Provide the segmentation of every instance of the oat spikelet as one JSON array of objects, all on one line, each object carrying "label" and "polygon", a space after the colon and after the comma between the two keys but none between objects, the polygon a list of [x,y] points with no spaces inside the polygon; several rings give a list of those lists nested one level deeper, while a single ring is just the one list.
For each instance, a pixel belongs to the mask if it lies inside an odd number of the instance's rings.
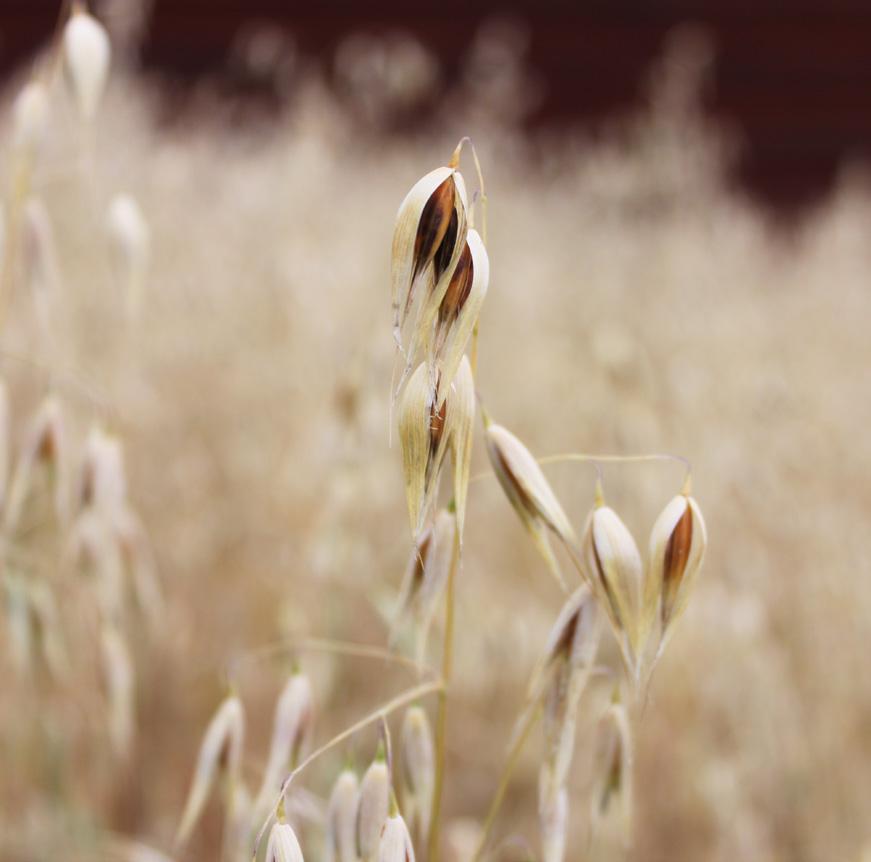
[{"label": "oat spikelet", "polygon": [[239,781],[244,737],[244,713],[241,701],[236,695],[230,695],[222,702],[208,726],[199,753],[192,783],[176,837],[176,845],[181,845],[188,839],[202,812],[219,772],[223,771],[227,776],[228,809],[232,809],[233,794]]},{"label": "oat spikelet", "polygon": [[[489,259],[481,237],[475,229],[469,229],[465,246],[438,311],[432,349],[433,357],[431,361],[441,381],[453,381],[459,367],[464,358],[463,354],[478,318],[489,286]],[[440,400],[446,396],[447,390],[443,385]]]},{"label": "oat spikelet", "polygon": [[126,293],[126,309],[129,316],[134,317],[139,312],[150,252],[150,230],[143,214],[135,198],[128,194],[118,194],[111,201],[107,215],[107,231],[123,289]]},{"label": "oat spikelet", "polygon": [[22,89],[16,97],[13,107],[13,141],[15,149],[22,154],[32,157],[41,147],[46,138],[50,112],[49,98],[45,85],[39,80],[30,80]]},{"label": "oat spikelet", "polygon": [[63,680],[69,669],[68,654],[63,640],[60,616],[54,592],[45,581],[35,581],[26,585],[33,640],[34,653],[38,648],[48,671],[55,680]]},{"label": "oat spikelet", "polygon": [[399,594],[388,641],[391,648],[395,647],[402,628],[418,607],[433,539],[433,527],[429,526],[424,529],[417,538],[408,560],[401,584]]},{"label": "oat spikelet", "polygon": [[314,707],[311,683],[305,674],[296,672],[288,679],[277,701],[273,725],[273,731],[269,754],[260,790],[255,805],[255,820],[259,820],[261,811],[267,810],[288,769],[294,767],[310,742],[313,727]]},{"label": "oat spikelet", "polygon": [[84,10],[76,8],[65,26],[63,37],[64,56],[76,104],[82,119],[91,120],[96,114],[105,86],[108,72],[111,50],[108,35],[102,24]]},{"label": "oat spikelet", "polygon": [[535,458],[517,437],[500,425],[491,422],[486,429],[485,436],[487,451],[493,469],[500,484],[552,573],[564,589],[564,582],[548,539],[548,529],[556,534],[561,541],[573,547],[576,543],[575,533],[564,511]]},{"label": "oat spikelet", "polygon": [[406,493],[412,532],[415,537],[420,535],[431,502],[435,496],[442,465],[447,450],[448,436],[445,432],[447,404],[439,411],[435,407],[426,366],[422,363],[417,368],[403,391],[399,404],[399,436],[402,453]]},{"label": "oat spikelet", "polygon": [[654,617],[659,614],[663,644],[670,635],[673,624],[683,612],[704,559],[707,542],[705,522],[698,504],[691,496],[679,494],[670,501],[656,520],[650,536],[649,562],[645,590],[646,634],[652,627]]},{"label": "oat spikelet", "polygon": [[531,676],[526,699],[532,705],[540,699],[546,686],[560,666],[592,668],[601,638],[601,618],[596,601],[588,584],[582,584],[568,597],[550,631],[544,652]]},{"label": "oat spikelet", "polygon": [[93,506],[109,515],[120,511],[126,506],[127,486],[121,440],[95,425],[90,431],[86,442],[75,493],[76,502],[81,507]]},{"label": "oat spikelet", "polygon": [[63,527],[68,521],[68,505],[66,435],[60,403],[56,397],[50,395],[43,402],[29,427],[12,476],[8,500],[4,515],[4,529],[8,535],[15,532],[31,491],[36,470],[42,466],[49,469],[54,487],[54,509],[59,522]]},{"label": "oat spikelet", "polygon": [[573,757],[579,705],[593,667],[601,633],[601,621],[596,602],[589,587],[583,584],[566,602],[550,633],[541,667],[533,679],[532,697],[538,698],[542,682],[547,684],[543,694],[544,707],[543,720],[545,740],[544,760],[539,773],[539,815],[544,858],[559,862],[564,854],[568,778]]},{"label": "oat spikelet", "polygon": [[392,297],[395,340],[406,357],[406,369],[402,376],[403,380],[413,364],[419,346],[428,342],[433,323],[465,245],[467,227],[465,182],[456,168],[457,151],[450,165],[432,171],[416,183],[399,208],[393,238],[391,262]]},{"label": "oat spikelet", "polygon": [[601,620],[596,603],[588,587],[584,584],[567,603],[550,637],[558,636],[546,654],[546,660],[550,668],[549,683],[545,698],[544,723],[546,742],[546,761],[550,767],[552,781],[557,789],[567,782],[574,749],[575,729],[579,704],[594,665],[601,634]]},{"label": "oat spikelet", "polygon": [[424,662],[429,633],[448,579],[453,550],[456,527],[456,518],[447,510],[442,508],[437,515],[433,526],[431,543],[428,550],[423,578],[415,612],[417,632],[415,654],[416,660],[420,665]]},{"label": "oat spikelet", "polygon": [[377,858],[378,862],[415,862],[415,854],[409,831],[403,818],[400,814],[396,813],[386,819],[382,828],[379,841]]},{"label": "oat spikelet", "polygon": [[365,862],[374,859],[378,851],[381,829],[388,816],[391,784],[383,746],[380,746],[375,759],[367,770],[361,782],[356,815],[356,841],[358,857]]},{"label": "oat spikelet", "polygon": [[439,602],[448,577],[453,548],[456,519],[448,510],[442,509],[437,513],[434,524],[423,532],[416,543],[408,562],[400,592],[397,611],[391,628],[390,643],[395,646],[402,628],[410,618],[414,620],[416,646],[415,653],[417,662],[421,664],[425,657],[429,631],[438,608]]},{"label": "oat spikelet", "polygon": [[334,785],[328,802],[324,862],[356,862],[357,857],[356,844],[356,816],[359,792],[359,783],[356,773],[350,769],[346,769],[341,772]]},{"label": "oat spikelet", "polygon": [[265,862],[304,862],[302,851],[293,829],[287,822],[278,822],[273,825],[270,833],[265,856]]},{"label": "oat spikelet", "polygon": [[436,393],[431,386],[427,366],[422,362],[410,378],[400,398],[398,415],[399,437],[403,460],[403,469],[412,534],[418,539],[422,533],[437,496],[443,466],[448,450],[452,453],[454,472],[454,493],[458,516],[464,516],[471,460],[472,436],[475,408],[474,384],[470,367],[466,359],[461,365],[455,381],[448,388],[448,394],[439,407]]},{"label": "oat spikelet", "polygon": [[561,787],[554,793],[550,793],[547,789],[546,782],[540,782],[539,809],[539,820],[542,837],[542,862],[560,862],[564,859],[568,818],[568,795],[565,787]]},{"label": "oat spikelet", "polygon": [[425,710],[417,705],[406,710],[402,726],[400,738],[400,759],[402,770],[402,796],[403,808],[411,832],[420,840],[424,840],[428,834],[435,777],[433,734]]},{"label": "oat spikelet", "polygon": [[603,606],[633,670],[639,653],[642,601],[642,562],[637,546],[630,532],[614,510],[603,504],[596,505],[588,517],[582,541],[582,554],[585,570],[595,593]]}]

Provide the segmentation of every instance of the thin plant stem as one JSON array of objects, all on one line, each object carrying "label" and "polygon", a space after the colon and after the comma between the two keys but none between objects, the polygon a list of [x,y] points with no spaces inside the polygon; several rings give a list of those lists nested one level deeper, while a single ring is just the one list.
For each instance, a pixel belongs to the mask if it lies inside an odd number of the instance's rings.
[{"label": "thin plant stem", "polygon": [[[446,752],[448,696],[448,687],[452,676],[454,629],[455,584],[461,553],[459,531],[455,523],[453,548],[446,589],[445,624],[441,674],[444,687],[439,691],[435,733],[435,777],[427,849],[427,862],[437,862],[439,854],[441,807],[444,783]],[[487,235],[487,201],[482,170],[474,144],[469,137],[465,137],[459,142],[454,156],[457,160],[464,144],[469,143],[475,165],[478,179],[482,221],[482,239],[486,247]],[[476,320],[472,333],[469,358],[473,379],[477,376],[478,341],[479,328]]]},{"label": "thin plant stem", "polygon": [[338,655],[347,657],[379,660],[409,668],[430,677],[435,677],[435,670],[384,648],[360,643],[323,638],[290,638],[269,643],[245,653],[230,662],[227,669],[227,678],[232,679],[243,665],[259,663],[294,652],[313,652]]},{"label": "thin plant stem", "polygon": [[520,731],[516,736],[501,774],[499,783],[495,792],[482,827],[480,837],[474,854],[471,862],[479,862],[485,850],[498,814],[504,800],[511,778],[519,760],[520,755],[529,737],[541,714],[541,705],[528,711],[524,723]]},{"label": "thin plant stem", "polygon": [[[565,453],[537,458],[537,463],[544,466],[562,463],[587,463],[595,465],[609,463],[619,464],[626,463],[670,462],[682,464],[685,468],[687,477],[691,474],[691,464],[689,460],[681,456],[668,453],[636,454],[624,455],[587,453]],[[489,478],[496,478],[491,470],[487,470],[470,476],[470,484],[474,484]]]},{"label": "thin plant stem", "polygon": [[453,655],[455,588],[456,574],[460,556],[460,546],[459,531],[455,525],[452,555],[446,587],[446,600],[445,625],[441,675],[443,686],[438,692],[437,713],[435,733],[435,773],[434,788],[427,848],[427,862],[434,862],[438,859],[441,806],[445,771],[448,697],[448,686],[452,677]]},{"label": "thin plant stem", "polygon": [[260,845],[266,830],[276,815],[279,807],[292,781],[313,762],[321,756],[371,724],[380,721],[383,717],[412,702],[435,692],[441,692],[444,688],[443,680],[435,680],[412,687],[371,712],[329,740],[305,758],[283,781],[277,798],[270,811],[269,815],[259,831],[253,849],[252,860],[256,859]]},{"label": "thin plant stem", "polygon": [[688,459],[681,456],[665,453],[639,454],[625,455],[574,453],[564,453],[537,459],[538,463],[542,465],[571,462],[594,463],[638,463],[660,461],[671,461],[682,464],[689,474],[691,470],[691,465]]}]

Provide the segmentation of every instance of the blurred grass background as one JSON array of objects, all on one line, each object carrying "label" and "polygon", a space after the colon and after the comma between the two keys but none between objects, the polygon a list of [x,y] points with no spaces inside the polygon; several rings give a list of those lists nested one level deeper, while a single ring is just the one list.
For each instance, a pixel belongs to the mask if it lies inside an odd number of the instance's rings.
[{"label": "blurred grass background", "polygon": [[[637,841],[628,858],[642,860],[859,860],[870,839],[866,801],[871,790],[871,688],[865,668],[871,625],[871,580],[865,547],[871,504],[868,389],[871,193],[861,165],[843,165],[829,197],[786,230],[732,182],[740,137],[705,118],[701,98],[712,67],[711,43],[696,29],[673,33],[650,68],[644,103],[591,130],[525,129],[523,94],[536,90],[518,29],[498,25],[481,32],[458,77],[414,130],[382,132],[426,94],[439,63],[417,42],[397,37],[343,43],[336,66],[338,89],[304,63],[287,70],[281,40],[246,49],[263,75],[290,75],[293,97],[266,113],[251,114],[244,99],[203,80],[167,122],[163,87],[118,63],[91,142],[79,135],[62,98],[55,99],[51,139],[33,183],[55,226],[61,280],[56,309],[61,396],[75,428],[98,416],[124,438],[132,496],[155,546],[168,606],[164,635],[136,645],[138,733],[129,763],[117,765],[108,751],[99,698],[74,674],[59,685],[14,676],[2,651],[0,834],[3,859],[46,859],[61,846],[74,858],[100,858],[98,835],[106,828],[169,848],[204,726],[221,696],[227,664],[263,642],[308,635],[380,643],[409,548],[398,450],[388,447],[388,410],[392,347],[389,329],[388,252],[396,206],[417,177],[445,161],[461,134],[473,134],[488,188],[491,287],[481,322],[479,390],[490,412],[541,455],[564,451],[681,453],[689,457],[710,534],[709,555],[694,598],[656,676],[638,747]],[[528,676],[561,598],[493,481],[482,478],[470,493],[467,558],[459,585],[457,679],[446,803],[448,818],[483,815]],[[301,656],[319,697],[318,736],[323,740],[412,680],[388,664]],[[120,188],[136,196],[152,230],[152,257],[143,316],[135,330],[123,328],[119,288],[106,261],[103,210]],[[31,299],[20,293],[3,335],[3,364],[17,434],[47,384],[45,347],[33,333]],[[605,491],[644,547],[652,519],[681,483],[676,467],[608,466]],[[288,663],[242,664],[237,678],[249,712],[248,772],[265,759],[272,705]],[[535,840],[536,746],[530,748],[508,802],[502,828]],[[569,465],[547,471],[578,525],[592,501],[593,472]],[[568,858],[621,859],[616,846],[588,848],[579,807]],[[221,823],[214,810],[184,859],[215,858]],[[313,771],[307,786],[324,796],[342,758],[338,754]],[[85,638],[69,648],[86,675],[93,645]],[[581,806],[589,774],[581,753],[573,789]],[[362,764],[371,756],[374,734],[351,746]],[[21,75],[3,98],[4,142],[9,138],[9,105]],[[581,752],[593,711],[579,726]],[[473,473],[487,469],[479,448]]]}]

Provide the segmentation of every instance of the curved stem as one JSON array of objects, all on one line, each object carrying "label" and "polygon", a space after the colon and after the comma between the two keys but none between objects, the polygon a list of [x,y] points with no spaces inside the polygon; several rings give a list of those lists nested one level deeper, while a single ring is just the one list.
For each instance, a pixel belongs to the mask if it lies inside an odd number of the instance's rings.
[{"label": "curved stem", "polygon": [[485,850],[497,816],[503,802],[509,784],[520,755],[541,713],[540,705],[533,709],[529,710],[524,723],[513,744],[502,772],[499,783],[495,792],[482,827],[481,834],[475,852],[472,858],[472,862],[479,862]]},{"label": "curved stem", "polygon": [[439,849],[439,831],[446,756],[448,688],[452,673],[453,658],[455,583],[460,554],[459,532],[455,526],[453,548],[446,588],[446,604],[444,642],[441,673],[443,686],[439,691],[435,735],[435,779],[430,821],[430,827],[427,845],[427,862],[437,862]]},{"label": "curved stem", "polygon": [[[691,473],[691,462],[682,456],[665,453],[618,455],[612,454],[578,453],[565,453],[535,459],[539,465],[545,465],[564,463],[589,463],[594,465],[608,463],[637,463],[669,461],[682,464],[686,470],[685,487]],[[470,484],[474,484],[489,478],[495,478],[491,469],[470,476]]]},{"label": "curved stem", "polygon": [[691,470],[691,463],[687,458],[669,453],[636,454],[628,455],[573,453],[564,453],[537,459],[538,463],[542,465],[570,462],[597,463],[636,463],[660,461],[670,461],[682,464],[689,474]]},{"label": "curved stem", "polygon": [[240,667],[247,664],[253,664],[296,651],[303,652],[315,652],[367,659],[380,660],[409,668],[431,677],[435,677],[435,671],[412,660],[384,648],[353,642],[321,638],[284,639],[255,648],[230,661],[227,671],[228,678],[232,680]]}]

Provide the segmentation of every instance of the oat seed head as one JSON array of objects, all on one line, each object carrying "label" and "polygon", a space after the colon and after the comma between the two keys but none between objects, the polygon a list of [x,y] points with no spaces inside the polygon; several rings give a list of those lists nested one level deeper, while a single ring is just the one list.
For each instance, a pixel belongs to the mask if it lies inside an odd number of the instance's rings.
[{"label": "oat seed head", "polygon": [[8,500],[4,513],[4,529],[7,535],[14,534],[31,490],[34,474],[41,466],[51,470],[54,487],[54,507],[58,523],[63,526],[67,525],[69,506],[67,480],[67,437],[60,401],[55,395],[49,395],[43,401],[29,425],[12,474]]},{"label": "oat seed head", "polygon": [[149,226],[136,199],[131,194],[121,193],[115,196],[110,203],[107,214],[106,223],[107,233],[122,289],[125,293],[126,310],[129,316],[134,316],[139,313],[142,300],[142,294],[149,263],[151,240]]},{"label": "oat seed head", "polygon": [[562,862],[565,856],[565,851],[568,816],[568,793],[564,787],[559,789],[554,793],[549,792],[547,785],[549,780],[545,777],[540,782],[539,815],[542,843],[542,862]]},{"label": "oat seed head", "polygon": [[642,595],[642,562],[637,546],[630,532],[614,510],[604,504],[596,506],[589,515],[582,540],[582,554],[586,572],[591,579],[594,591],[604,608],[619,640],[623,638],[633,661],[637,658],[641,625]]},{"label": "oat seed head", "polygon": [[81,117],[87,121],[92,120],[95,116],[104,91],[108,73],[111,50],[108,35],[102,24],[87,12],[80,10],[75,10],[66,24],[63,35],[64,57],[75,101]]},{"label": "oat seed head", "polygon": [[219,772],[225,772],[230,794],[240,777],[245,724],[243,704],[238,696],[231,694],[221,703],[208,726],[201,745],[188,797],[176,836],[176,843],[180,846],[188,839],[202,812]]},{"label": "oat seed head", "polygon": [[94,426],[88,434],[79,474],[75,497],[77,505],[84,506],[92,505],[111,515],[120,512],[126,506],[127,486],[122,445],[119,438],[108,433],[99,426]]},{"label": "oat seed head", "polygon": [[392,296],[394,320],[394,337],[404,357],[405,367],[400,377],[399,390],[414,365],[418,351],[429,344],[438,311],[465,247],[467,226],[465,182],[455,167],[444,167],[431,172],[416,183],[399,208],[394,233],[391,261]]},{"label": "oat seed head", "polygon": [[651,532],[650,543],[648,575],[649,584],[645,603],[655,615],[657,607],[654,590],[660,593],[661,597],[658,607],[661,620],[663,642],[671,636],[672,627],[685,608],[704,558],[707,542],[706,526],[699,506],[693,497],[679,495],[670,501],[657,519]]},{"label": "oat seed head", "polygon": [[[441,381],[453,381],[464,358],[464,353],[479,316],[489,285],[489,259],[481,237],[475,229],[469,229],[466,241],[466,247],[459,261],[438,311],[431,363],[435,368]],[[439,398],[447,397],[447,388],[441,387]]]},{"label": "oat seed head", "polygon": [[355,772],[350,769],[345,769],[339,775],[332,789],[328,804],[327,813],[325,841],[325,862],[357,862],[356,838],[356,819],[359,791],[359,781]]},{"label": "oat seed head", "polygon": [[39,152],[46,138],[50,116],[50,106],[49,97],[45,86],[41,81],[34,79],[24,85],[16,98],[12,109],[13,115],[13,143],[16,150],[31,157]]},{"label": "oat seed head", "polygon": [[576,544],[574,529],[535,458],[519,439],[501,425],[490,423],[485,430],[487,452],[494,472],[501,486],[554,576],[560,584],[564,584],[558,565],[549,544],[547,530],[551,530],[562,542],[572,546]]},{"label": "oat seed head", "polygon": [[356,842],[358,855],[363,862],[373,860],[378,852],[381,829],[388,816],[391,784],[387,763],[383,758],[376,758],[367,769],[361,782],[356,817]]},{"label": "oat seed head", "polygon": [[436,494],[442,465],[447,449],[448,437],[445,419],[448,406],[441,411],[435,410],[433,394],[426,365],[421,363],[408,382],[400,398],[398,412],[399,438],[402,455],[407,501],[412,532],[416,538],[424,528],[425,520]]},{"label": "oat seed head", "polygon": [[402,816],[398,813],[385,819],[380,836],[377,855],[377,862],[415,862],[415,854],[408,828]]},{"label": "oat seed head", "polygon": [[273,730],[269,753],[260,788],[254,807],[254,819],[259,821],[266,813],[288,770],[296,766],[310,744],[314,720],[314,701],[311,683],[307,675],[297,672],[290,676],[280,694],[276,704],[273,722]]},{"label": "oat seed head", "polygon": [[425,659],[429,632],[439,606],[449,576],[456,526],[456,517],[446,509],[441,509],[437,514],[433,525],[432,538],[424,570],[423,582],[416,609],[417,639],[415,654],[417,663],[421,666]]},{"label": "oat seed head", "polygon": [[265,862],[304,862],[302,851],[293,828],[287,822],[278,822],[273,825],[270,833],[265,856]]}]

